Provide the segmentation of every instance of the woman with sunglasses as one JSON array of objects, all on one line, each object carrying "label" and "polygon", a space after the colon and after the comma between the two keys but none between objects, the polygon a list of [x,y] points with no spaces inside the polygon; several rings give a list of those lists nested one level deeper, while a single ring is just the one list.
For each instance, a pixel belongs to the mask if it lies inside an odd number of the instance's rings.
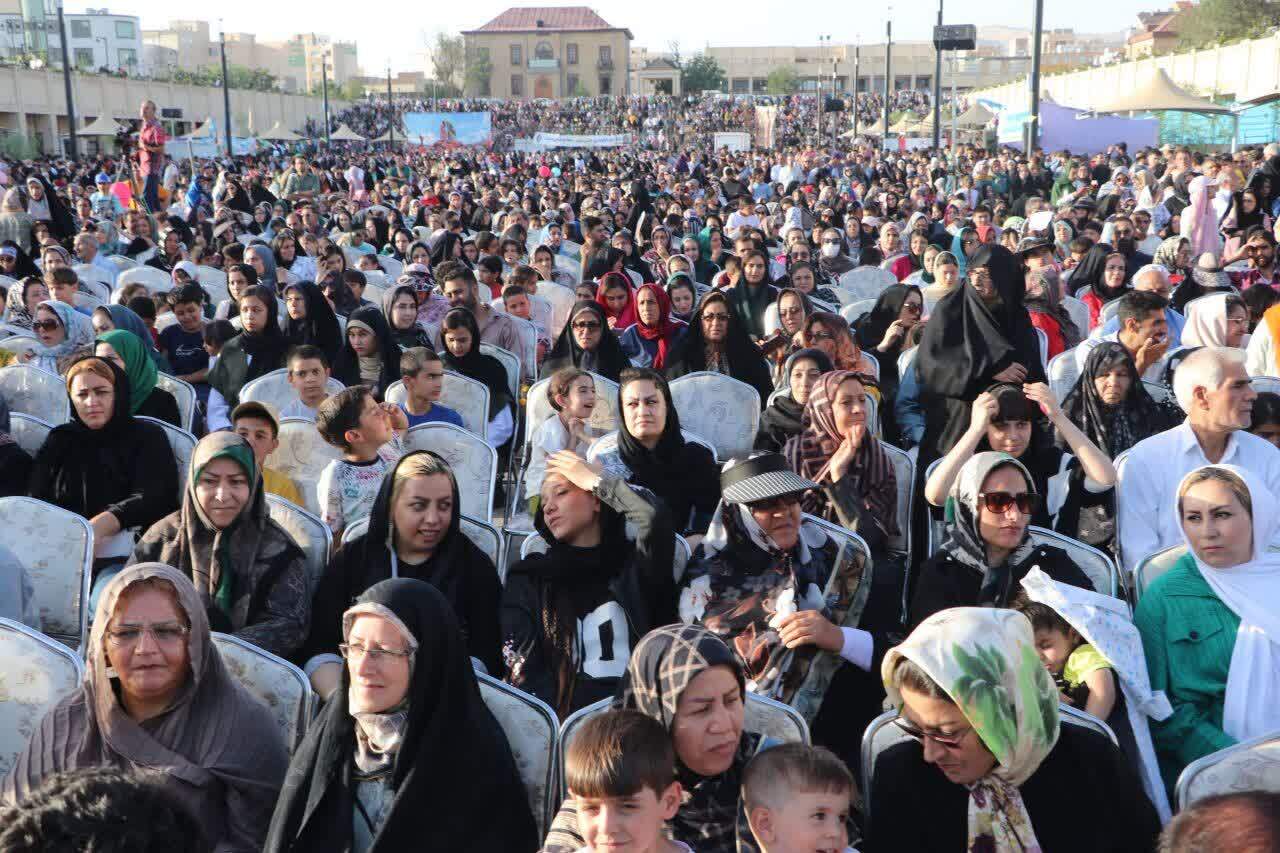
[{"label": "woman with sunglasses", "polygon": [[592,299],[577,301],[570,311],[570,317],[542,366],[540,376],[545,380],[563,367],[575,367],[606,377],[617,383],[621,373],[630,363],[623,351],[617,336],[609,327],[605,309],[596,302]]},{"label": "woman with sunglasses", "polygon": [[[956,608],[929,618],[886,656],[879,672],[898,716],[894,723],[910,740],[889,747],[877,756],[868,798],[867,835],[859,848],[870,853],[930,853],[934,851],[1052,851],[1085,850],[1118,853],[1152,849],[1160,828],[1159,817],[1131,766],[1108,738],[1087,727],[1060,722],[1058,692],[1048,671],[1038,663],[1034,631],[1026,616],[1008,610],[988,608]],[[1082,820],[1085,814],[1107,814],[1107,820]]]},{"label": "woman with sunglasses", "polygon": [[[854,334],[861,348],[873,352],[880,366],[878,378],[885,414],[891,413],[899,381],[898,358],[907,349],[911,331],[922,322],[924,297],[920,288],[913,285],[893,285],[882,291],[871,311],[856,322]],[[896,424],[886,434],[891,438],[897,434]],[[881,416],[882,426],[889,427],[885,416]]]},{"label": "woman with sunglasses", "polygon": [[735,313],[727,295],[718,289],[704,295],[689,324],[689,331],[668,362],[665,374],[669,380],[700,371],[707,371],[725,374],[753,386],[759,394],[762,410],[773,390],[769,367],[757,346],[751,341],[745,328]]}]

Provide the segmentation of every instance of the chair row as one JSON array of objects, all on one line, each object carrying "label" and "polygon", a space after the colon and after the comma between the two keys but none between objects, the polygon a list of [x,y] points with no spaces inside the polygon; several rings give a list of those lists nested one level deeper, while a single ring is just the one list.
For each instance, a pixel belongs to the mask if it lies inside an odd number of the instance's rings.
[{"label": "chair row", "polygon": [[[52,426],[70,421],[70,405],[64,381],[62,377],[29,364],[13,364],[0,368],[0,394],[8,404],[12,412],[28,415]],[[191,431],[195,418],[197,395],[194,387],[185,381],[161,372],[157,379],[157,387],[171,394],[177,404],[183,429]],[[0,349],[16,352],[25,350],[34,339],[19,335],[0,340]]]}]

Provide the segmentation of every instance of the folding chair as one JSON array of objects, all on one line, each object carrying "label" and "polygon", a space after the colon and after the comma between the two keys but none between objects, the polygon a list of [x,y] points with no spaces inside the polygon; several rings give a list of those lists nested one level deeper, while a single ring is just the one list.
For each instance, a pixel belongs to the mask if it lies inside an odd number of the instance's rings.
[{"label": "folding chair", "polygon": [[4,701],[0,701],[0,779],[7,775],[19,757],[26,749],[32,734],[39,729],[42,719],[55,705],[79,686],[84,676],[84,668],[80,658],[58,642],[16,621],[0,618],[0,685],[4,685]]}]

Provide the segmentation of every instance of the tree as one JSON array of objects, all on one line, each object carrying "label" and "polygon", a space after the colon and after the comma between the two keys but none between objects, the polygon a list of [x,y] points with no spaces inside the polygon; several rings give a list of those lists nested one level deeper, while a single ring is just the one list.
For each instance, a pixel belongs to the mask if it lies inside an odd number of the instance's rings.
[{"label": "tree", "polygon": [[693,56],[682,68],[682,90],[687,93],[695,94],[707,90],[723,90],[726,80],[726,75],[724,70],[712,56],[704,53]]},{"label": "tree", "polygon": [[1179,14],[1175,25],[1180,37],[1179,46],[1183,48],[1196,48],[1212,46],[1228,41],[1258,37],[1263,35],[1280,25],[1280,5],[1270,0],[1203,0],[1200,4]]},{"label": "tree", "polygon": [[431,50],[434,78],[444,84],[462,85],[464,81],[464,73],[466,61],[463,37],[459,35],[451,37],[442,32],[438,32]]},{"label": "tree", "polygon": [[775,95],[788,95],[796,92],[798,81],[798,75],[796,69],[791,66],[783,66],[774,69],[767,75],[766,84],[768,93]]},{"label": "tree", "polygon": [[468,57],[465,73],[465,90],[472,95],[487,95],[492,74],[492,65],[487,54],[476,52]]}]

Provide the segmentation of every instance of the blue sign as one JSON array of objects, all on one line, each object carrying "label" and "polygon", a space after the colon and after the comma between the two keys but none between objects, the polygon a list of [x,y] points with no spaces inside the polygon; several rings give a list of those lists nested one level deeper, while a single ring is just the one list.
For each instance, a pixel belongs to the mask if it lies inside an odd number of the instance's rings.
[{"label": "blue sign", "polygon": [[404,114],[404,124],[407,137],[410,142],[425,145],[484,145],[489,143],[492,137],[490,112],[415,113]]}]

